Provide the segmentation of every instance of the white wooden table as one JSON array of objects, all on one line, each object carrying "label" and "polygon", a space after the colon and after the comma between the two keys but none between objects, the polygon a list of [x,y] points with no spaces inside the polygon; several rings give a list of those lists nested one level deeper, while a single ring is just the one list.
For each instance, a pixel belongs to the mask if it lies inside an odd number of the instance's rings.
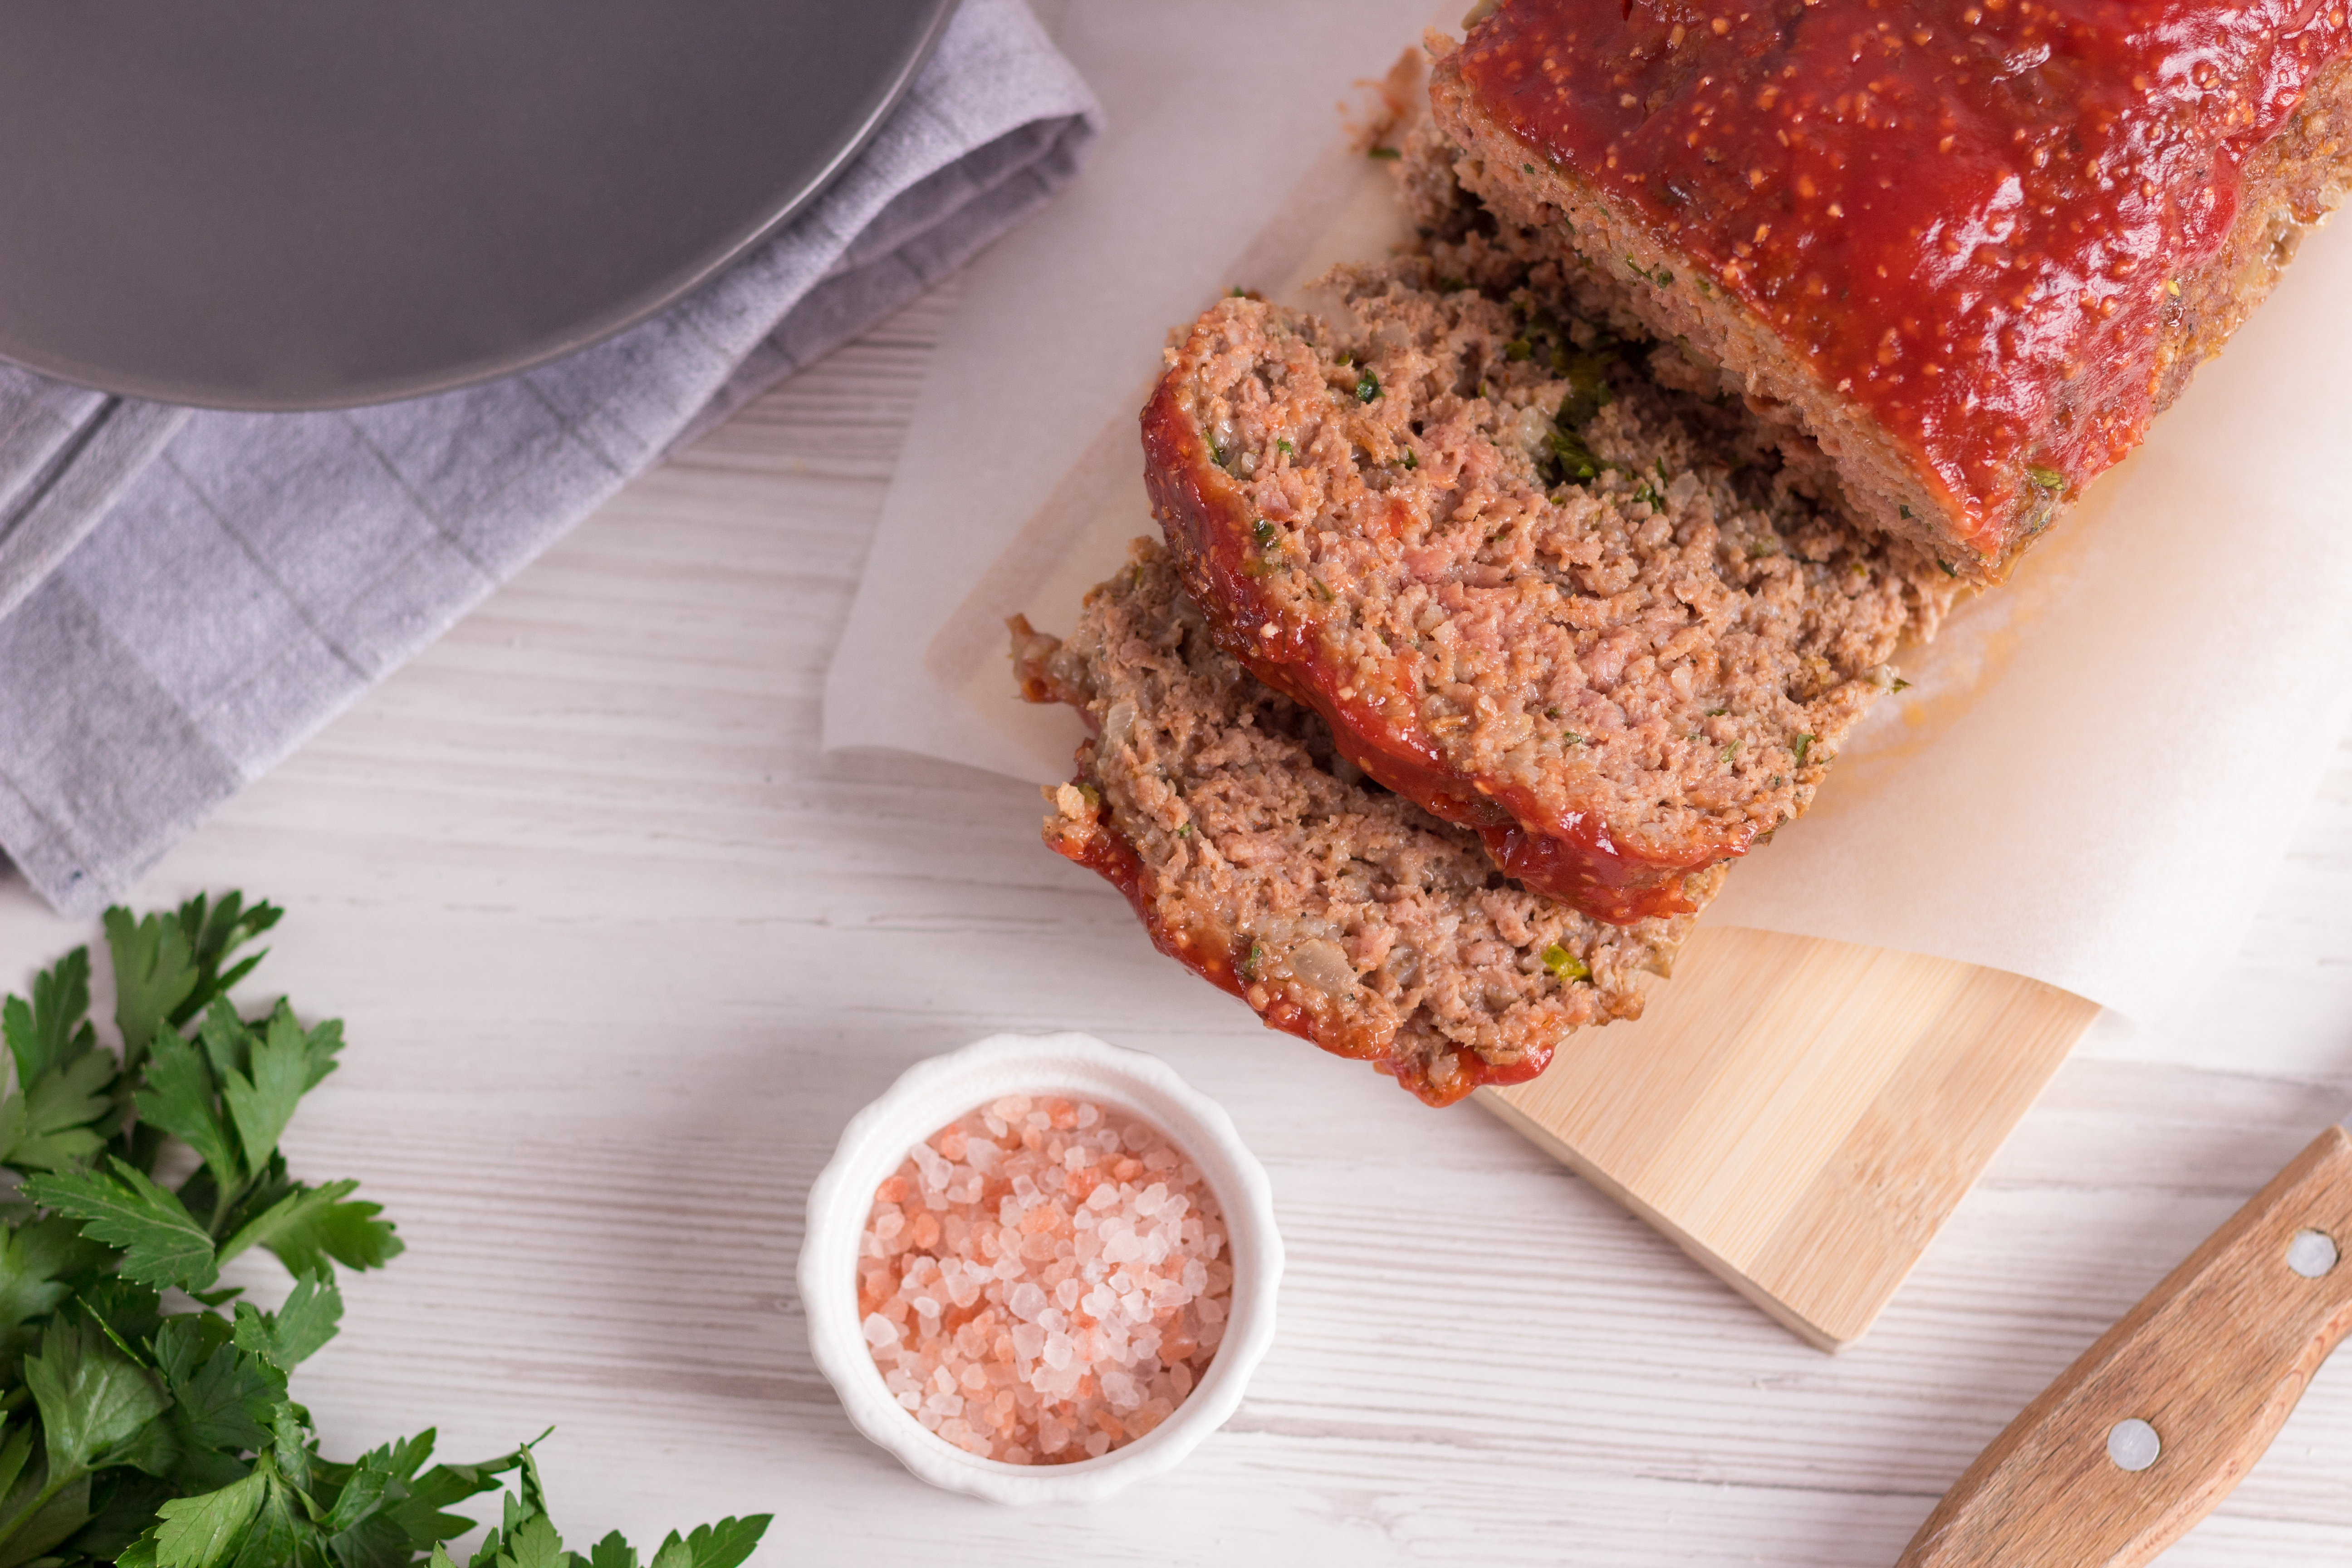
[{"label": "white wooden table", "polygon": [[[140,906],[236,885],[290,908],[261,980],[348,1024],[350,1048],[289,1140],[300,1174],[357,1177],[399,1224],[409,1250],[383,1273],[349,1279],[346,1332],[297,1379],[337,1453],[437,1422],[447,1455],[481,1457],[557,1424],[541,1454],[559,1516],[578,1544],[616,1524],[640,1538],[729,1512],[775,1511],[764,1563],[1888,1564],[1948,1482],[2029,1396],[2349,1101],[2352,1080],[2352,747],[2339,760],[2245,948],[2211,953],[2208,1001],[2159,1033],[2102,1021],[2064,1068],[1868,1340],[1835,1360],[1801,1346],[1661,1240],[1470,1106],[1433,1113],[1364,1068],[1318,1055],[1154,955],[1110,889],[1041,849],[1034,792],[1020,784],[903,758],[818,755],[818,692],[945,299],[932,298],[755,405],[677,463],[640,481],[457,630],[205,826],[134,893]],[[847,1117],[911,1061],[998,1029],[1066,1026],[1159,1052],[1228,1107],[1273,1173],[1290,1252],[1279,1341],[1236,1418],[1174,1476],[1097,1508],[1019,1515],[927,1489],[854,1434],[810,1363],[793,1280],[803,1193]],[[2326,1370],[2263,1464],[2166,1565],[2340,1564],[2352,1555],[2352,1365]],[[10,985],[92,929],[57,920],[15,882],[0,887],[0,980]]]}]

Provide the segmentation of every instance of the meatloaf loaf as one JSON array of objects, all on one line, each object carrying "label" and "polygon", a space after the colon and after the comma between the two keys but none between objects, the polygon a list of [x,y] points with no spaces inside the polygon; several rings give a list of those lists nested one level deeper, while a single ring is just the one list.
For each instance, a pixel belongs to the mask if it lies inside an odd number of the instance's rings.
[{"label": "meatloaf loaf", "polygon": [[1438,123],[1467,152],[1462,177],[1509,222],[1538,229],[1613,284],[1656,334],[1684,339],[1759,407],[1799,422],[1837,462],[1848,505],[1972,579],[1991,580],[2083,486],[2119,459],[2272,287],[2299,238],[2341,198],[2352,156],[2352,33],[2339,0],[1506,0],[1483,5],[1458,49],[1442,43],[1431,89]]},{"label": "meatloaf loaf", "polygon": [[1694,910],[1701,878],[1806,807],[1843,732],[1894,677],[1886,662],[1902,635],[1929,633],[1956,585],[1924,552],[1865,531],[1815,500],[1747,409],[1673,387],[1691,369],[1676,350],[1630,343],[1532,286],[1491,298],[1428,256],[1333,275],[1342,309],[1330,322],[1239,296],[1220,301],[1182,339],[1142,417],[1149,489],[1187,584],[1222,644],[1269,685],[1320,712],[1356,766],[1448,821],[1475,828],[1509,875],[1604,921],[1629,921]]},{"label": "meatloaf loaf", "polygon": [[[1014,660],[1027,698],[1075,705],[1089,723],[1074,783],[1047,789],[1046,843],[1120,887],[1160,950],[1244,1000],[1269,1024],[1341,1055],[1369,1059],[1431,1104],[1447,1104],[1482,1083],[1515,1083],[1538,1074],[1570,1028],[1640,1013],[1639,972],[1663,973],[1687,928],[1687,916],[1610,926],[1506,881],[1486,860],[1476,838],[1365,780],[1338,754],[1315,716],[1263,686],[1217,647],[1159,545],[1138,540],[1127,569],[1089,594],[1078,625],[1065,643],[1013,620]],[[1716,871],[1691,887],[1691,902],[1704,901],[1721,878]]]}]

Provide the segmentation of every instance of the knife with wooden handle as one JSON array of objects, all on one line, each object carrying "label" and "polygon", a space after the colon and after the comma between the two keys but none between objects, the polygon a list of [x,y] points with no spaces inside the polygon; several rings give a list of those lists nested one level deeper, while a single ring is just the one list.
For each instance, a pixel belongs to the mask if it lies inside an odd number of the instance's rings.
[{"label": "knife with wooden handle", "polygon": [[2031,1403],[1948,1491],[1904,1553],[1896,1568],[2138,1568],[2189,1531],[2228,1494],[2269,1446],[2319,1365],[2352,1326],[2352,1133],[2331,1126]]}]

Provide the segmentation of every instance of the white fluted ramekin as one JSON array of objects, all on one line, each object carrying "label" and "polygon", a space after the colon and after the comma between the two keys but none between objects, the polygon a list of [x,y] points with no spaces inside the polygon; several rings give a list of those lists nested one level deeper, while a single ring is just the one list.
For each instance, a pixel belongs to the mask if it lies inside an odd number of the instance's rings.
[{"label": "white fluted ramekin", "polygon": [[[858,1430],[930,1484],[1008,1504],[1093,1501],[1176,1465],[1232,1415],[1275,1333],[1275,1300],[1284,1260],[1267,1178],[1221,1108],[1186,1085],[1163,1061],[1079,1033],[1045,1036],[1000,1035],[918,1064],[847,1124],[833,1159],[811,1188],[798,1279],[813,1356]],[[879,1184],[897,1170],[912,1146],[980,1106],[1012,1093],[1088,1100],[1140,1116],[1163,1131],[1202,1173],[1223,1210],[1234,1274],[1226,1331],[1202,1381],[1162,1423],[1140,1438],[1097,1458],[1064,1465],[1022,1466],[974,1457],[926,1429],[892,1397],[862,1335],[856,1286],[861,1240]]]}]

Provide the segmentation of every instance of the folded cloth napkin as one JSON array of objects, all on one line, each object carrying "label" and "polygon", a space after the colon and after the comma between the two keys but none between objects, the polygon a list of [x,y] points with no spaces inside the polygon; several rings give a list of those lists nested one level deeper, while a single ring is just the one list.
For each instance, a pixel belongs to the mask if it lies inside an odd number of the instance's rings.
[{"label": "folded cloth napkin", "polygon": [[1101,124],[1096,100],[1019,0],[965,0],[907,96],[849,169],[791,225],[695,293],[625,333],[534,371],[470,389],[347,412],[276,416],[192,411],[110,397],[0,366],[0,848],[61,912],[88,913],[151,864],[209,812],[442,632],[628,479],[781,377],[861,331],[961,263],[1067,182]]}]

